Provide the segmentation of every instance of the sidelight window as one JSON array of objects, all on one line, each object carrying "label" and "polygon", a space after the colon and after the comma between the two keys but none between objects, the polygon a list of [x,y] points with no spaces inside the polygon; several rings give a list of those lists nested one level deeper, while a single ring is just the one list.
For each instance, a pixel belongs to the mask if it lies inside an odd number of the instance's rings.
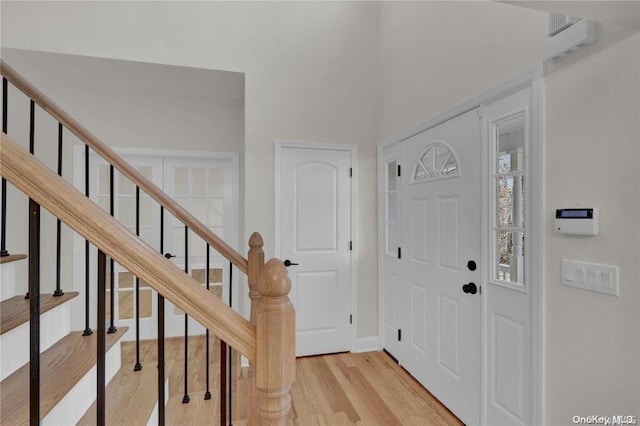
[{"label": "sidelight window", "polygon": [[525,195],[525,116],[523,112],[492,125],[494,145],[495,164],[494,183],[495,197],[494,232],[495,244],[494,279],[509,283],[516,283],[521,285],[525,283]]}]

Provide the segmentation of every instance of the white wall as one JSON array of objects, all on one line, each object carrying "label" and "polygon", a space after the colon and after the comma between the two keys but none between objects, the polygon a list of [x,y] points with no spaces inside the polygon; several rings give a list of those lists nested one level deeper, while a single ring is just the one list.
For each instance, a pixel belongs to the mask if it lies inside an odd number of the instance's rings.
[{"label": "white wall", "polygon": [[375,144],[377,139],[375,122],[378,6],[373,3],[326,2],[278,3],[254,2],[2,2],[2,45],[7,47],[244,72],[246,77],[245,132],[245,189],[245,242],[253,231],[262,232],[267,258],[273,255],[274,195],[274,139],[316,142],[357,144],[359,148],[359,169],[358,238],[355,243],[358,254],[359,295],[358,336],[376,335],[376,252],[375,187]]},{"label": "white wall", "polygon": [[380,138],[384,140],[395,137],[462,101],[510,77],[530,70],[538,64],[543,53],[545,13],[489,2],[385,2],[381,4],[380,45]]},{"label": "white wall", "polygon": [[[239,73],[192,69],[122,61],[9,49],[2,49],[3,59],[62,107],[99,138],[112,147],[130,147],[150,149],[174,149],[239,153],[242,159],[244,148],[244,76]],[[7,241],[10,253],[26,253],[28,248],[28,233],[27,198],[8,185]],[[57,122],[37,106],[35,120],[35,152],[37,157],[55,170],[57,166]],[[41,292],[52,292],[55,287],[55,219],[46,212],[42,214]],[[28,149],[29,138],[29,99],[10,86],[8,135]],[[72,234],[63,229],[61,282],[63,290],[72,290]],[[73,184],[73,147],[81,142],[65,130],[64,141],[63,176]],[[16,267],[17,283],[27,289],[27,262],[20,262]]]},{"label": "white wall", "polygon": [[[583,52],[567,63],[550,66],[547,73],[547,220],[547,278],[546,286],[547,386],[548,424],[569,424],[573,415],[604,414],[640,415],[640,90],[640,35],[636,33],[604,49]],[[590,292],[561,285],[561,258],[620,266],[620,296],[616,297]],[[596,237],[585,238],[562,236],[554,232],[551,226],[553,208],[594,206],[600,208],[600,234]]]}]

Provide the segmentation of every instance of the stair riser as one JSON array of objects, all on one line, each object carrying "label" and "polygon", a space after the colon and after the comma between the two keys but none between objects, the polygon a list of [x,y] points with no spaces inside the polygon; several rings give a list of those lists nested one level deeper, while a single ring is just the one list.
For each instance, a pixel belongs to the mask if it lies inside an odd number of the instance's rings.
[{"label": "stair riser", "polygon": [[[96,368],[95,364],[76,385],[64,397],[47,415],[42,421],[42,426],[50,426],[69,425],[76,424],[91,405],[96,398],[97,379]],[[121,357],[120,342],[118,342],[106,353],[106,384],[109,383],[121,366]]]},{"label": "stair riser", "polygon": [[[0,380],[3,380],[19,368],[29,362],[29,344],[30,326],[28,322],[0,336],[0,355],[2,362],[0,365]],[[40,347],[41,352],[46,350],[66,335],[70,333],[70,303],[65,303],[42,314],[40,318]]]},{"label": "stair riser", "polygon": [[[155,406],[153,410],[147,423],[147,426],[155,426],[159,424],[159,418],[158,420],[159,412],[159,407],[157,401]],[[165,400],[164,405],[166,406],[169,399],[169,384],[167,379],[165,382]]]},{"label": "stair riser", "polygon": [[9,263],[0,266],[0,301],[3,301],[15,296],[16,296],[15,275],[15,267],[13,263]]}]

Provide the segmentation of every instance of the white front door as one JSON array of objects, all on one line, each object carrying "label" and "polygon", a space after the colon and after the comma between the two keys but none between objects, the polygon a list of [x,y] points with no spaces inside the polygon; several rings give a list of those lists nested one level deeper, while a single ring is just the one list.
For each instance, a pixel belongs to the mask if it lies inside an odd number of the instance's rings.
[{"label": "white front door", "polygon": [[290,297],[296,311],[296,356],[346,351],[350,350],[350,342],[351,238],[351,152],[330,149],[281,148],[281,211],[281,258],[292,262],[288,270],[292,285]]},{"label": "white front door", "polygon": [[402,280],[401,300],[402,312],[402,365],[467,425],[479,424],[480,408],[481,334],[480,274],[477,268],[480,258],[480,124],[478,110],[473,110],[410,138],[402,143],[402,234],[401,238]]}]

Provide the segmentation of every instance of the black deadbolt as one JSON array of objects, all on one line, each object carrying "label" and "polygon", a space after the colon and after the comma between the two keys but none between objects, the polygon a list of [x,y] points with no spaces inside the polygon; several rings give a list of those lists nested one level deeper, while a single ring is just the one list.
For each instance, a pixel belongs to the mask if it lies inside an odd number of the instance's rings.
[{"label": "black deadbolt", "polygon": [[462,286],[463,292],[469,294],[476,294],[477,292],[477,287],[475,283],[471,282]]},{"label": "black deadbolt", "polygon": [[468,269],[472,271],[475,271],[477,267],[476,262],[472,260],[469,260],[467,264]]},{"label": "black deadbolt", "polygon": [[294,263],[292,262],[288,259],[287,258],[284,262],[284,266],[287,267],[291,266],[292,265],[298,265],[298,263]]}]

